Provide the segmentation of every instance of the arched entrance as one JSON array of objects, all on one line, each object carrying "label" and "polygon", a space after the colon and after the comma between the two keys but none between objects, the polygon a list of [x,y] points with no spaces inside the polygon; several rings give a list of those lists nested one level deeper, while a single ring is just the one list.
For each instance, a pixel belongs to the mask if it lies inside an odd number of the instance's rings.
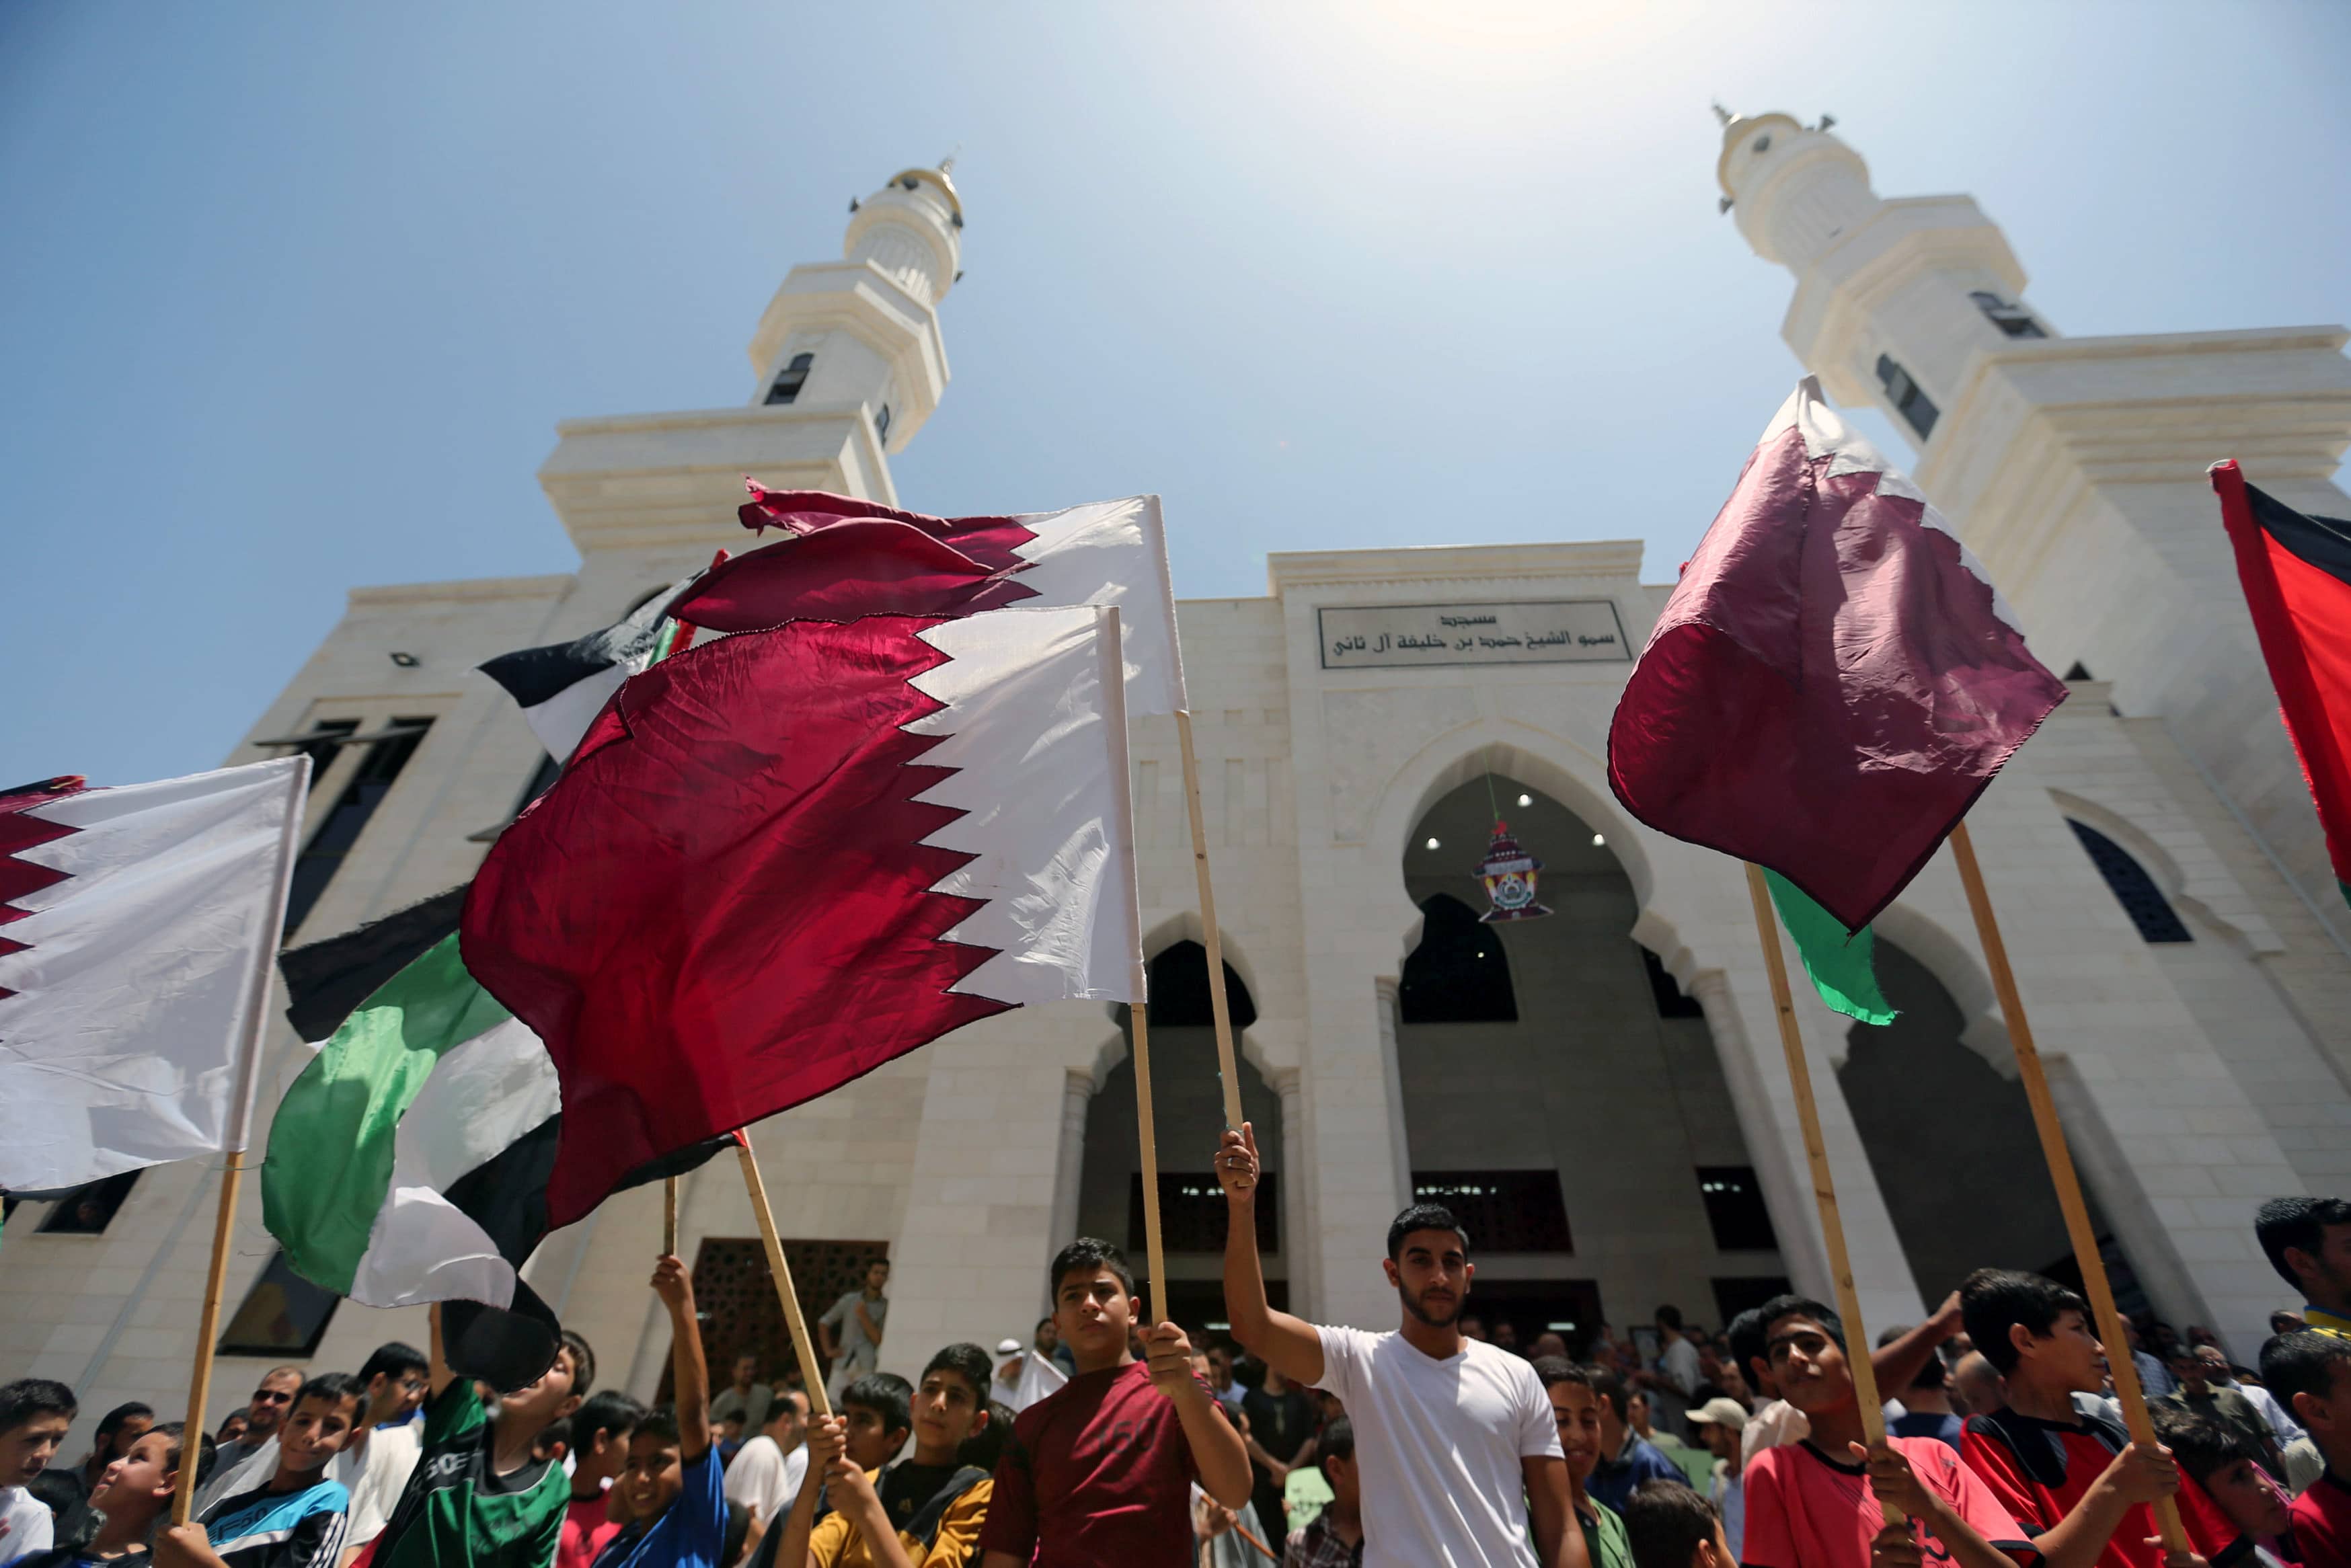
[{"label": "arched entrance", "polygon": [[[1938,1303],[1972,1269],[1988,1266],[2032,1270],[2078,1284],[2070,1243],[2044,1162],[2024,1090],[1962,1040],[1965,1015],[1933,972],[1881,935],[1874,950],[1881,989],[1900,1014],[1889,1026],[1852,1025],[1838,1080],[1923,1300]],[[2137,1300],[2126,1272],[2115,1279],[2118,1296]],[[2106,1232],[2091,1197],[2092,1220],[2103,1237]]]},{"label": "arched entrance", "polygon": [[[1624,865],[1588,821],[1533,787],[1498,774],[1471,779],[1441,797],[1414,828],[1402,860],[1406,890],[1422,913],[1422,934],[1398,984],[1397,1058],[1414,1190],[1461,1211],[1479,1269],[1471,1307],[1493,1328],[1508,1321],[1524,1345],[1544,1331],[1558,1332],[1579,1352],[1604,1320],[1622,1328],[1646,1323],[1660,1302],[1678,1306],[1688,1322],[1712,1327],[1784,1283],[1784,1270],[1705,1018],[1630,934],[1640,910]],[[1552,912],[1541,917],[1482,922],[1489,900],[1478,874],[1499,813],[1518,844],[1541,862],[1534,900]]]},{"label": "arched entrance", "polygon": [[[1149,966],[1150,1034],[1162,1229],[1168,1267],[1166,1305],[1175,1322],[1193,1330],[1225,1322],[1221,1280],[1226,1205],[1210,1164],[1225,1124],[1204,949],[1186,939],[1154,956]],[[1145,1270],[1140,1152],[1130,1021],[1123,1008],[1117,1009],[1127,1052],[1106,1074],[1088,1105],[1078,1204],[1078,1232],[1111,1240],[1126,1250],[1139,1279]],[[1278,1307],[1288,1305],[1281,1186],[1282,1115],[1280,1098],[1243,1054],[1238,1061],[1241,1103],[1264,1163],[1268,1200],[1258,1204],[1260,1248],[1270,1299]],[[1255,1000],[1230,963],[1225,966],[1227,994],[1237,1040],[1256,1018]]]}]

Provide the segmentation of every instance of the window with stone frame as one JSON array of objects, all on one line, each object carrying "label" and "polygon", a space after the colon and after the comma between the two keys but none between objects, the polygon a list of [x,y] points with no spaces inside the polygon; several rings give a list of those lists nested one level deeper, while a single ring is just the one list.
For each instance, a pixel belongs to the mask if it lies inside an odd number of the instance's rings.
[{"label": "window with stone frame", "polygon": [[764,405],[789,405],[796,402],[810,373],[814,357],[812,352],[802,352],[793,356],[784,368],[778,371],[764,397]]},{"label": "window with stone frame", "polygon": [[2013,339],[2043,339],[2049,336],[2027,308],[2008,301],[1995,292],[1977,289],[1969,296],[1987,319],[2008,337]]},{"label": "window with stone frame", "polygon": [[1888,356],[1881,354],[1876,361],[1876,373],[1889,402],[1913,429],[1922,442],[1928,439],[1938,418],[1938,408],[1904,368]]},{"label": "window with stone frame", "polygon": [[2070,817],[2066,821],[2146,943],[2190,943],[2194,937],[2152,878],[2133,856],[2105,834]]}]

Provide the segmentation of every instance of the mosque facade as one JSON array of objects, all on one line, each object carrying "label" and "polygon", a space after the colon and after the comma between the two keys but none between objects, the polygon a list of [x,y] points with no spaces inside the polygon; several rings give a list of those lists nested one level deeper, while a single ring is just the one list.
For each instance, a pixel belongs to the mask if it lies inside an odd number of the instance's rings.
[{"label": "mosque facade", "polygon": [[[1604,737],[1619,690],[1670,588],[1641,580],[1638,540],[1273,553],[1264,596],[1182,601],[1179,612],[1247,1108],[1280,1199],[1260,1218],[1272,1291],[1311,1318],[1384,1326],[1396,1312],[1379,1266],[1388,1219],[1416,1195],[1442,1197],[1468,1218],[1479,1269],[1471,1310],[1576,1342],[1671,1303],[1708,1326],[1787,1283],[1825,1296],[1828,1269],[1741,868],[1631,821],[1606,788]],[[1757,255],[1794,275],[1783,336],[1835,402],[1882,408],[1917,450],[1897,455],[1989,567],[2071,696],[1981,799],[1970,821],[2113,1272],[2126,1305],[2215,1329],[2248,1360],[2286,1294],[2252,1241],[2252,1211],[2272,1195],[2351,1190],[2351,941],[2202,471],[2222,455],[2300,510],[2351,515],[2333,474],[2351,435],[2351,369],[2338,326],[2069,339],[2025,295],[2022,266],[1970,197],[1878,198],[1856,153],[1823,127],[1772,114],[1727,120],[1719,171],[1727,210]],[[566,422],[538,476],[581,558],[570,574],[354,589],[341,622],[227,759],[309,751],[319,763],[289,940],[328,936],[460,883],[549,773],[531,731],[476,664],[602,626],[738,539],[740,476],[898,502],[888,461],[918,435],[949,382],[941,311],[958,273],[964,211],[947,172],[912,169],[856,206],[840,259],[794,267],[758,323],[744,406]],[[912,1375],[942,1342],[1026,1337],[1045,1305],[1047,1259],[1074,1233],[1140,1247],[1141,1179],[1126,1021],[1116,1009],[1066,1003],[985,1019],[750,1132],[804,1301],[820,1310],[874,1256],[893,1263],[883,1368]],[[1946,853],[1877,921],[1883,977],[1902,1019],[1873,1030],[1797,998],[1865,1316],[1872,1328],[1916,1321],[1977,1263],[2065,1271],[2071,1258],[1973,925]],[[220,1171],[171,1165],[11,1218],[0,1269],[0,1374],[65,1379],[89,1411],[183,1398]],[[1211,1151],[1222,1120],[1175,726],[1142,719],[1131,736],[1171,1310],[1190,1327],[1222,1320]],[[234,1239],[213,1420],[277,1362],[351,1369],[384,1339],[423,1340],[423,1314],[337,1303],[283,1268],[248,1174]],[[536,1289],[598,1347],[605,1383],[659,1393],[668,1333],[645,1283],[662,1229],[660,1193],[642,1188],[547,1240],[528,1270]],[[787,1354],[750,1207],[732,1161],[685,1179],[680,1246],[695,1268],[713,1359]],[[1502,824],[1535,873],[1540,917],[1490,921],[1484,865]],[[281,1024],[267,1046],[260,1127],[309,1051]]]}]

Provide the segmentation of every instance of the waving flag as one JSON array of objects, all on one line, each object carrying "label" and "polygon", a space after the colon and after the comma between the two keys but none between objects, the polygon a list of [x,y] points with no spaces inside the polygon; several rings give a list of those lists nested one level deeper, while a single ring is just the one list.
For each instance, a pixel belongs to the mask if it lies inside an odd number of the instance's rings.
[{"label": "waving flag", "polygon": [[2021,629],[1979,565],[1918,490],[1823,403],[1816,382],[1807,377],[1775,417],[1666,605],[1615,710],[1609,737],[1609,782],[1628,810],[1654,829],[1775,870],[1850,931],[1858,931],[1899,894],[2013,752],[2065,696],[2064,686],[2027,651]]},{"label": "waving flag", "polygon": [[298,756],[148,784],[95,789],[75,776],[0,792],[0,1188],[26,1191],[67,1187],[152,1164],[246,1146],[267,958],[277,939],[308,778],[309,758]]},{"label": "waving flag", "polygon": [[810,620],[725,637],[670,658],[631,680],[598,719],[561,779],[505,831],[477,874],[462,922],[465,967],[545,1041],[562,1082],[563,1121],[547,1187],[549,1221],[559,1226],[585,1214],[632,1168],[820,1095],[961,1025],[1031,1001],[1139,999],[1142,983],[1121,671],[1105,610],[1008,610],[958,620],[879,615],[842,623]]},{"label": "waving flag", "polygon": [[497,656],[478,667],[514,697],[536,736],[559,762],[569,758],[597,713],[627,677],[649,666],[660,656],[669,633],[668,603],[693,578],[658,591],[616,623],[565,643],[522,650]]},{"label": "waving flag", "polygon": [[[559,1342],[557,1316],[520,1277],[520,1269],[549,1228],[545,1191],[561,1121],[560,1089],[554,1065],[538,1039],[474,980],[458,952],[457,923],[466,889],[461,887],[345,935],[283,955],[291,1019],[305,1039],[325,1043],[287,1091],[272,1123],[262,1179],[265,1222],[298,1274],[371,1307],[442,1301],[451,1366],[505,1389],[527,1385],[551,1365]],[[724,1145],[706,1145],[617,1177],[616,1190],[691,1168]]]},{"label": "waving flag", "polygon": [[[898,510],[852,497],[814,491],[771,492],[750,481],[751,500],[737,509],[744,525],[757,531],[777,526],[809,540],[850,525],[886,522],[910,528],[955,549],[980,570],[1004,573],[1004,585],[987,601],[926,610],[910,603],[898,607],[910,613],[966,614],[1015,601],[1029,609],[1114,604],[1121,608],[1129,713],[1139,716],[1170,714],[1187,706],[1159,498],[1151,495],[1082,505],[1050,512],[947,518]],[[675,613],[714,630],[748,630],[746,621],[770,626],[787,617],[772,612],[789,601],[779,598],[750,616],[716,619],[689,595],[680,599]],[[732,563],[737,571],[769,552],[763,549]]]},{"label": "waving flag", "polygon": [[2224,460],[2210,470],[2260,643],[2325,833],[2339,891],[2351,903],[2351,521],[2299,514],[2246,482],[2236,462]]}]

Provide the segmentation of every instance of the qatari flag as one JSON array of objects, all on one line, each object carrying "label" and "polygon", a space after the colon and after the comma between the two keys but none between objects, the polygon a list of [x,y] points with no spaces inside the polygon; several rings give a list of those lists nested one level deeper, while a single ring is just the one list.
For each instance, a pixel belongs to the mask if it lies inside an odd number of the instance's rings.
[{"label": "qatari flag", "polygon": [[[1187,706],[1159,497],[1149,495],[1081,505],[1048,512],[947,518],[889,508],[869,501],[818,491],[771,491],[747,480],[752,498],[737,509],[743,524],[757,532],[774,526],[810,541],[848,526],[890,523],[912,529],[968,559],[975,570],[1003,574],[981,602],[941,607],[930,612],[961,614],[1016,602],[1033,608],[1113,604],[1121,607],[1128,710],[1138,717],[1171,714]],[[681,618],[718,630],[735,629],[726,618],[714,619],[691,592],[672,606]],[[747,620],[765,625],[788,618],[772,611],[789,600],[771,592]],[[711,574],[721,580],[770,552],[763,549]],[[855,591],[846,580],[834,591],[834,603],[848,601]],[[903,601],[895,605],[874,602],[872,609],[916,609]],[[844,578],[855,570],[843,561]]]},{"label": "qatari flag", "polygon": [[1900,893],[2015,750],[2066,695],[2064,686],[2028,652],[2021,629],[1980,565],[1915,486],[1823,402],[1816,381],[1806,377],[1768,427],[1728,502],[1684,569],[1619,702],[1609,734],[1609,781],[1627,810],[1656,830],[1778,871],[1852,931],[1865,926]]},{"label": "qatari flag", "polygon": [[2283,716],[2313,796],[2341,893],[2351,903],[2351,521],[2300,514],[2246,482],[2236,462],[2223,461],[2210,470],[2262,650],[2280,701]]},{"label": "qatari flag", "polygon": [[460,925],[464,967],[544,1041],[561,1082],[562,1121],[546,1200],[550,1227],[580,1218],[632,1168],[820,1095],[961,1025],[1029,1002],[1142,999],[1121,664],[1106,609],[1005,610],[957,619],[877,614],[845,623],[810,620],[724,637],[669,658],[629,680],[599,716],[559,781],[502,834],[477,874]]}]

